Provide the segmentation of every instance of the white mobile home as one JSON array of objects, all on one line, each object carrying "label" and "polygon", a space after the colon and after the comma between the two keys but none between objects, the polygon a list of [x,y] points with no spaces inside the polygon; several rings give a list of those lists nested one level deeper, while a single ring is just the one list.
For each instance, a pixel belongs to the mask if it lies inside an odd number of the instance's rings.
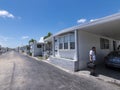
[{"label": "white mobile home", "polygon": [[2,53],[6,53],[8,50],[8,48],[6,47],[2,47],[0,44],[0,56]]},{"label": "white mobile home", "polygon": [[80,70],[86,68],[87,64],[86,64],[89,60],[89,51],[93,46],[96,47],[97,51],[97,63],[103,62],[103,60],[104,56],[108,54],[110,52],[117,49],[118,45],[120,45],[119,43],[120,37],[120,13],[98,19],[95,21],[91,22],[81,25],[70,28],[63,30],[60,32],[54,35],[52,39],[53,44],[52,49],[53,47],[53,54],[50,58],[50,62],[58,65],[62,67],[73,71]]},{"label": "white mobile home", "polygon": [[19,47],[15,50],[22,53],[29,54],[29,45],[27,45],[25,46]]},{"label": "white mobile home", "polygon": [[30,44],[30,51],[33,57],[34,56],[42,56],[44,51],[44,46],[45,44],[42,36],[39,41],[40,42],[34,41],[34,42]]},{"label": "white mobile home", "polygon": [[53,38],[53,36],[51,36],[47,38],[43,41],[45,42],[44,49],[44,57],[48,56],[46,57],[48,57],[52,55],[53,53],[52,52],[52,48],[53,44],[52,46],[53,42],[52,44]]}]

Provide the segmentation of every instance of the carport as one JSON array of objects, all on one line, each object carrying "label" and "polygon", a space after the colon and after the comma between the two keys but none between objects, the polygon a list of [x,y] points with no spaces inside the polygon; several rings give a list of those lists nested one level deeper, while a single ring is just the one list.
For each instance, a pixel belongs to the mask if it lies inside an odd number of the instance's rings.
[{"label": "carport", "polygon": [[[87,23],[74,28],[75,31],[75,28],[78,32],[78,41],[76,41],[78,46],[77,48],[79,64],[79,69],[83,69],[88,61],[89,60],[88,53],[91,48],[91,47],[95,46],[97,49],[98,55],[97,53],[98,60],[97,58],[98,62],[96,63],[100,63],[104,61],[103,58],[110,52],[114,50],[118,50],[117,49],[120,44],[120,13],[119,13],[105,17],[99,19],[92,22]],[[106,44],[107,40],[109,42],[107,43],[109,48],[102,48],[102,45]],[[105,39],[106,42],[104,42]],[[103,38],[104,40],[102,40]]]},{"label": "carport", "polygon": [[[119,42],[120,38],[120,13],[118,13],[116,14],[102,18],[99,19],[95,21],[91,22],[88,24],[84,25],[84,26],[79,28],[79,30],[81,30],[91,33],[102,36],[107,37],[113,39],[114,39],[112,43],[113,49],[113,50],[117,50],[117,48],[120,44],[120,43],[114,41],[114,40],[118,40]],[[96,71],[98,75],[99,79],[103,79],[103,80],[105,79],[107,81],[106,79],[110,79],[111,81],[114,80],[112,81],[120,80],[120,71],[119,69],[109,68],[105,68],[105,66],[102,62],[101,64],[98,64],[97,67]],[[80,71],[80,74],[90,74],[86,72],[90,71],[87,69],[88,70],[84,70]]]},{"label": "carport", "polygon": [[82,26],[84,27],[80,27],[80,29],[85,31],[88,32],[98,35],[104,36],[107,37],[118,40],[120,40],[120,13],[118,13],[116,14],[102,18],[99,19],[89,23],[85,25]]}]

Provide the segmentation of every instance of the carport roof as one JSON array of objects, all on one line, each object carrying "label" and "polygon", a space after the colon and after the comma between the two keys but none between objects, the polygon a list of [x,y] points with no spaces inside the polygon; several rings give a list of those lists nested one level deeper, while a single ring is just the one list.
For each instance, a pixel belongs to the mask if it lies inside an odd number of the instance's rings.
[{"label": "carport roof", "polygon": [[77,30],[83,30],[87,32],[94,33],[95,34],[104,36],[112,38],[119,40],[120,40],[120,13],[117,13],[115,14],[101,18],[98,19],[92,22],[90,22],[80,25],[68,28],[61,31],[54,35],[55,36],[70,32]]}]

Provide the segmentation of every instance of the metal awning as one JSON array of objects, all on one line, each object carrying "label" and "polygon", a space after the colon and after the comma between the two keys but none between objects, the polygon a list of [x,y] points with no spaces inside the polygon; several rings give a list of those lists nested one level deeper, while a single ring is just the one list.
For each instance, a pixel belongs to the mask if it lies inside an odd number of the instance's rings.
[{"label": "metal awning", "polygon": [[99,35],[105,36],[111,38],[115,39],[120,40],[120,18],[117,19],[105,22],[99,24],[93,25],[86,27],[85,27],[79,30],[84,30],[84,31]]},{"label": "metal awning", "polygon": [[83,30],[87,32],[94,33],[95,34],[104,36],[119,40],[120,40],[120,13],[116,13],[118,14],[115,14],[101,18],[96,20],[96,21],[85,23],[85,24],[72,27],[65,29],[61,31],[54,35],[54,36],[58,36],[58,35],[70,32],[76,30]]}]

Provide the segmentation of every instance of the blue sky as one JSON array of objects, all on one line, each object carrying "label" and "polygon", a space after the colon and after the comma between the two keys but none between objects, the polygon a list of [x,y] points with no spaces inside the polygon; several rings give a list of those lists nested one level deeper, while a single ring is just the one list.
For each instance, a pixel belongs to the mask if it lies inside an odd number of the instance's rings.
[{"label": "blue sky", "polygon": [[95,20],[95,19],[99,18],[116,13],[120,12],[120,0],[0,0],[0,44],[3,46],[11,47],[15,47],[21,45],[25,45],[27,44],[29,39],[33,38],[37,40],[39,40],[40,37],[45,36],[48,32],[52,32],[53,34],[65,28],[67,28],[76,25],[91,21]]}]

